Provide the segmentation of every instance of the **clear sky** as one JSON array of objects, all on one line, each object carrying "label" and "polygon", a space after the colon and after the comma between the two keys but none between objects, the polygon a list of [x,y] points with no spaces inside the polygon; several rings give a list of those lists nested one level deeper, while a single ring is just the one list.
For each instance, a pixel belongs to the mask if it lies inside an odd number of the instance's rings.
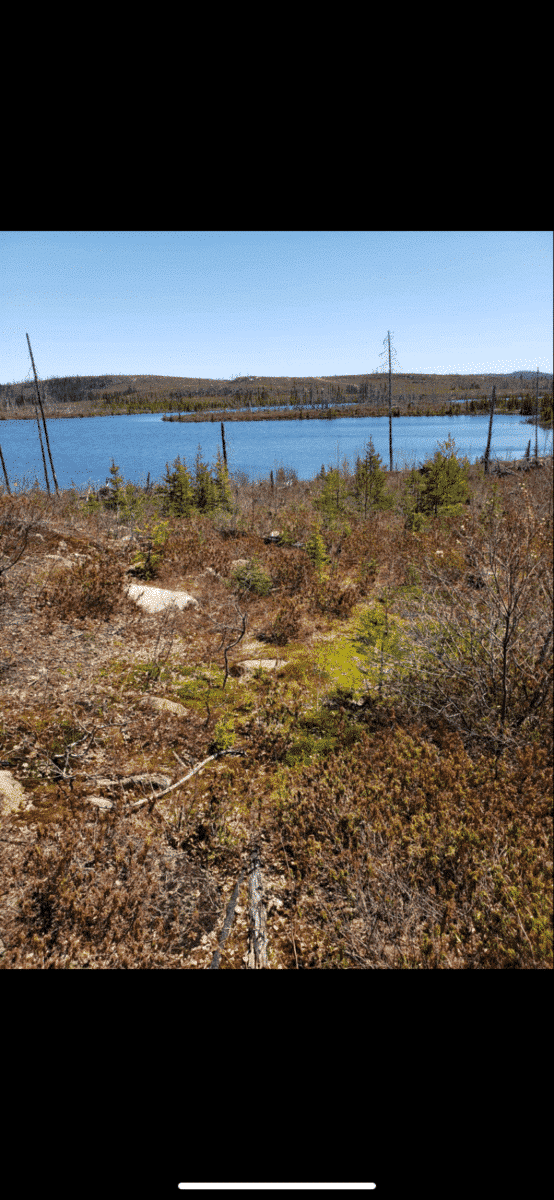
[{"label": "clear sky", "polygon": [[398,371],[420,373],[488,373],[532,369],[552,372],[553,231],[0,231],[0,383],[26,379],[31,369],[25,333],[29,334],[39,377],[112,374],[165,375],[221,379],[242,376],[326,376],[364,373],[383,368],[383,338],[391,331]]}]

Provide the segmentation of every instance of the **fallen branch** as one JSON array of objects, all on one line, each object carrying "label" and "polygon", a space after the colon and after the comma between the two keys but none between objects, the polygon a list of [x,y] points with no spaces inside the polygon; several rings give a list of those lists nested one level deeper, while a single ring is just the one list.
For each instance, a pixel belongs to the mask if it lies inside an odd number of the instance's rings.
[{"label": "fallen branch", "polygon": [[250,919],[249,938],[249,945],[246,965],[247,969],[268,969],[267,952],[266,907],[260,870],[260,855],[259,848],[255,846],[252,851],[249,890],[249,915]]},{"label": "fallen branch", "polygon": [[227,907],[226,916],[218,944],[213,956],[209,969],[219,969],[219,963],[221,950],[230,931],[234,914],[234,911],[238,897],[241,884],[245,873],[244,869],[242,869]]},{"label": "fallen branch", "polygon": [[128,811],[135,810],[148,804],[149,806],[149,812],[152,812],[154,805],[157,801],[181,786],[211,761],[220,757],[225,754],[242,754],[246,752],[242,750],[221,750],[216,753],[211,755],[205,760],[198,764],[186,775],[175,783],[151,798],[142,799],[127,806]]}]

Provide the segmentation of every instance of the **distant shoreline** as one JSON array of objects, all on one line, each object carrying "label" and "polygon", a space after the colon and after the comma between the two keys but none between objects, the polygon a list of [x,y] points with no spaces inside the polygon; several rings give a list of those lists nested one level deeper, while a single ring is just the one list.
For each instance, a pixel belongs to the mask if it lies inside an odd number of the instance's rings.
[{"label": "distant shoreline", "polygon": [[[51,412],[45,404],[45,414],[48,421],[116,416],[161,415],[161,420],[170,423],[199,423],[268,421],[360,419],[389,417],[388,408],[353,404],[342,407],[315,408],[299,407],[270,407],[256,411],[218,410],[211,412],[172,413],[147,406],[143,408],[138,406],[131,411],[122,407],[120,411],[74,411],[69,404],[66,409]],[[488,416],[488,409],[484,408],[479,412],[469,411],[464,403],[454,401],[449,406],[437,405],[423,411],[419,408],[401,411],[398,405],[393,406],[392,420],[408,417],[421,418],[471,416]],[[36,421],[35,409],[25,411],[19,410],[0,413],[0,421]],[[505,416],[521,416],[524,423],[534,426],[534,419],[521,411],[506,410],[498,404],[495,409],[495,418]],[[552,429],[552,422],[538,419],[538,429]]]}]

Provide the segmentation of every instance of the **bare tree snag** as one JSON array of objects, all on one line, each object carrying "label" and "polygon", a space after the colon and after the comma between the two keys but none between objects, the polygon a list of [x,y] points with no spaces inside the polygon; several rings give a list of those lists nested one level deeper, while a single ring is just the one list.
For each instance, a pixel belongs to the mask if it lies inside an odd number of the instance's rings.
[{"label": "bare tree snag", "polygon": [[[35,378],[36,391],[43,422],[48,452],[53,476],[56,492],[58,495],[59,491],[58,484],[53,464],[49,441],[45,416],[39,389],[37,375],[33,356],[30,342],[28,334],[26,334]],[[49,483],[47,473],[46,464],[40,431],[40,426],[37,412],[37,423],[39,430],[39,437],[41,446],[45,475],[48,494],[50,494]]]}]

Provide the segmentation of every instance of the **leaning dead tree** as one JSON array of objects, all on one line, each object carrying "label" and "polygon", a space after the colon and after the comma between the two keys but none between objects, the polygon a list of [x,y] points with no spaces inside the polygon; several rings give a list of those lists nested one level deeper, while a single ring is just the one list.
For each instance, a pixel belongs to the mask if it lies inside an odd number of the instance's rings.
[{"label": "leaning dead tree", "polygon": [[395,353],[394,349],[391,349],[391,335],[389,330],[385,339],[384,338],[385,351],[381,353],[387,354],[388,350],[388,360],[389,384],[388,388],[389,408],[389,443],[390,473],[393,469],[393,457],[392,434],[392,357]]},{"label": "leaning dead tree", "polygon": [[[55,487],[57,495],[59,493],[59,489],[52,458],[49,441],[45,416],[39,389],[38,380],[33,356],[28,333],[26,334],[35,380],[36,391],[43,422],[47,446]],[[40,430],[40,425],[37,411],[37,423],[42,454],[46,483],[47,491],[50,496],[50,491],[43,445]]]},{"label": "leaning dead tree", "polygon": [[0,458],[4,476],[6,484],[7,491],[11,496],[11,490],[7,473],[3,455],[1,447],[0,448]]}]

